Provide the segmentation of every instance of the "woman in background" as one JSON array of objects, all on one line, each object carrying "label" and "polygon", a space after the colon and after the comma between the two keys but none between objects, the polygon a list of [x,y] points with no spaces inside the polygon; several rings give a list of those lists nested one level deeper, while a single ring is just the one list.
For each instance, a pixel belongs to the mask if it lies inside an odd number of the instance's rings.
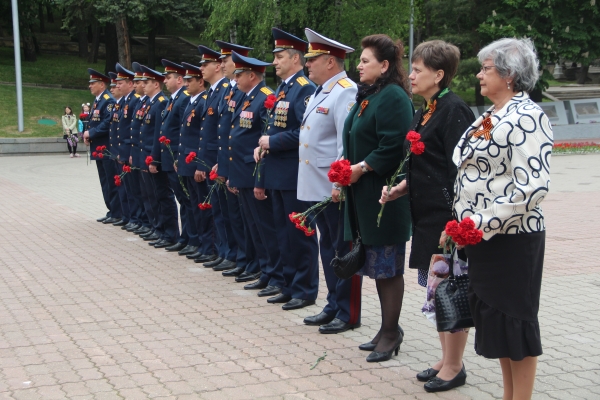
[{"label": "woman in background", "polygon": [[62,122],[64,135],[63,136],[67,141],[68,148],[71,158],[80,156],[76,153],[77,149],[77,144],[79,140],[78,135],[78,128],[77,119],[74,115],[71,107],[67,106],[65,109],[65,113],[62,117]]}]

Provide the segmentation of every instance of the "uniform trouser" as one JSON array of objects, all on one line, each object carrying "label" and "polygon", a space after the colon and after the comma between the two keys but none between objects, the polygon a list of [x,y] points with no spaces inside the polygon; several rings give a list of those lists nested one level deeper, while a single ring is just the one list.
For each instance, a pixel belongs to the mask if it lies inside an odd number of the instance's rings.
[{"label": "uniform trouser", "polygon": [[114,181],[114,177],[116,174],[116,170],[114,160],[106,159],[96,160],[96,164],[102,191],[105,204],[108,209],[107,217],[122,219],[122,211],[118,191]]},{"label": "uniform trouser", "polygon": [[[285,284],[282,293],[298,299],[313,300],[317,299],[319,279],[319,258],[318,243],[316,235],[308,237],[290,221],[289,216],[292,212],[303,212],[310,207],[309,203],[297,200],[297,190],[271,190],[273,213],[276,234],[282,261]],[[314,222],[311,227],[316,228]]]},{"label": "uniform trouser", "polygon": [[[131,218],[130,205],[127,193],[126,185],[124,183],[125,180],[127,180],[127,176],[124,176],[122,184],[119,186],[117,186],[117,190],[121,206],[122,214],[122,220],[128,223]],[[122,165],[117,162],[119,161],[114,160],[115,166],[115,175],[120,175],[122,171]]]},{"label": "uniform trouser", "polygon": [[236,267],[243,268],[247,272],[253,274],[257,273],[261,271],[260,265],[252,239],[247,220],[244,216],[240,200],[240,194],[236,195],[229,191],[227,199],[227,207],[229,214],[229,218],[233,237],[237,246]]},{"label": "uniform trouser", "polygon": [[164,231],[163,227],[160,225],[159,214],[159,207],[156,195],[155,184],[150,172],[146,171],[141,172],[140,188],[144,206],[147,215],[152,229],[160,236]]},{"label": "uniform trouser", "polygon": [[326,284],[328,289],[327,304],[322,311],[349,324],[354,324],[360,322],[361,310],[361,297],[362,277],[358,275],[346,280],[339,279],[335,274],[331,265],[331,261],[335,257],[336,249],[338,250],[338,256],[342,256],[350,252],[350,242],[343,241],[344,229],[344,203],[340,211],[340,203],[332,203],[316,216],[316,220],[320,236],[319,245]]},{"label": "uniform trouser", "polygon": [[260,280],[267,283],[271,286],[284,287],[283,270],[279,248],[277,244],[277,236],[275,230],[273,216],[271,194],[267,192],[267,199],[260,201],[254,197],[254,192],[253,188],[238,189],[244,216],[249,228],[249,233],[255,248],[262,274]]},{"label": "uniform trouser", "polygon": [[226,190],[224,186],[215,189],[212,196],[212,209],[217,237],[217,252],[219,257],[232,261],[236,261],[237,253],[237,244],[233,235],[229,218],[229,214],[227,202],[227,198],[234,195]]},{"label": "uniform trouser", "polygon": [[166,171],[169,180],[169,184],[174,193],[176,199],[179,204],[179,214],[181,221],[181,234],[178,242],[183,243],[187,245],[198,246],[199,242],[198,234],[195,223],[193,221],[193,217],[190,198],[185,192],[182,185],[184,185],[185,178],[180,176],[174,171]]},{"label": "uniform trouser", "polygon": [[175,243],[179,238],[179,217],[174,195],[173,191],[169,185],[169,180],[166,172],[162,171],[158,171],[157,173],[152,173],[150,174],[155,184],[155,191],[159,209],[158,220],[159,218],[159,223],[164,229],[161,235],[161,239],[165,240],[171,243]]},{"label": "uniform trouser", "polygon": [[130,222],[147,228],[151,227],[148,217],[145,211],[140,187],[141,183],[141,171],[132,169],[132,171],[125,176],[124,181],[129,202],[130,214]]},{"label": "uniform trouser", "polygon": [[201,210],[197,205],[204,202],[208,194],[210,189],[206,180],[202,182],[196,182],[193,177],[189,177],[185,177],[186,183],[190,196],[190,204],[193,209],[192,214],[199,240],[199,245],[198,252],[204,255],[214,255],[216,252],[215,243],[214,222],[212,212],[211,210]]}]

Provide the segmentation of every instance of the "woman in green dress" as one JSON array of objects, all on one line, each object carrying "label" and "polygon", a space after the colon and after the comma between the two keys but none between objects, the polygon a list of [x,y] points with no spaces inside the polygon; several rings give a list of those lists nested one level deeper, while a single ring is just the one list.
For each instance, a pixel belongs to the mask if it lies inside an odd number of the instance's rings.
[{"label": "woman in green dress", "polygon": [[374,340],[360,347],[374,351],[366,358],[369,363],[389,360],[394,352],[398,351],[404,335],[398,326],[404,291],[404,279],[405,249],[411,233],[411,225],[408,199],[401,199],[386,206],[381,223],[377,227],[377,215],[380,209],[379,201],[381,188],[397,169],[403,156],[403,143],[413,116],[413,108],[409,95],[407,74],[402,65],[403,47],[401,42],[394,42],[389,36],[379,34],[365,37],[361,44],[363,50],[358,67],[360,74],[360,83],[356,102],[346,120],[343,133],[344,155],[352,164],[351,185],[347,197],[345,240],[354,240],[359,232],[366,251],[366,262],[358,274],[375,279],[381,306],[382,324]]}]

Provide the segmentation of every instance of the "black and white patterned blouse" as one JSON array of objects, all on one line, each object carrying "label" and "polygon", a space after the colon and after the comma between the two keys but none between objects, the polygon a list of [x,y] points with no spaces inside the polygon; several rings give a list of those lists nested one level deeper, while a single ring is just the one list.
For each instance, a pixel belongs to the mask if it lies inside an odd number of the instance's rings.
[{"label": "black and white patterned blouse", "polygon": [[[458,221],[471,216],[477,227],[484,232],[483,239],[488,240],[497,233],[514,234],[542,231],[546,228],[540,204],[549,190],[550,178],[550,161],[553,144],[553,131],[549,120],[541,108],[529,98],[527,93],[519,92],[500,110],[492,114],[493,107],[488,110],[465,131],[454,150],[453,159],[458,168],[458,172],[454,189],[454,210]],[[477,131],[482,129],[482,123],[487,116],[491,116],[492,127],[488,141],[485,134],[477,137]]]}]

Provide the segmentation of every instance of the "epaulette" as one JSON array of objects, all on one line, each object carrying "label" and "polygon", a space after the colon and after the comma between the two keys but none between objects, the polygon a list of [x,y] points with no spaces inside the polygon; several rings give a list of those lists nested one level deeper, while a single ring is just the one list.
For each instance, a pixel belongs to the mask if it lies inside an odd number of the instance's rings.
[{"label": "epaulette", "polygon": [[208,98],[208,94],[207,96],[206,94],[201,97],[206,100]]},{"label": "epaulette", "polygon": [[189,92],[186,90],[185,89],[183,93],[187,96],[189,96]]},{"label": "epaulette", "polygon": [[301,86],[305,86],[309,84],[309,81],[303,76],[299,76],[296,80]]},{"label": "epaulette", "polygon": [[136,94],[133,95],[137,98],[140,98],[141,96],[140,95],[136,93]]},{"label": "epaulette", "polygon": [[261,92],[268,96],[269,95],[273,94],[274,92],[270,89],[268,87],[264,87],[260,89]]},{"label": "epaulette", "polygon": [[226,88],[229,86],[229,83],[227,82],[225,82],[221,85]]},{"label": "epaulette", "polygon": [[104,94],[103,97],[106,101],[107,100],[111,97],[107,94]]},{"label": "epaulette", "polygon": [[157,99],[161,102],[165,101],[165,98],[162,96],[161,96]]},{"label": "epaulette", "polygon": [[343,78],[339,80],[338,79],[337,83],[344,88],[348,88],[352,87],[352,84],[345,78]]}]

